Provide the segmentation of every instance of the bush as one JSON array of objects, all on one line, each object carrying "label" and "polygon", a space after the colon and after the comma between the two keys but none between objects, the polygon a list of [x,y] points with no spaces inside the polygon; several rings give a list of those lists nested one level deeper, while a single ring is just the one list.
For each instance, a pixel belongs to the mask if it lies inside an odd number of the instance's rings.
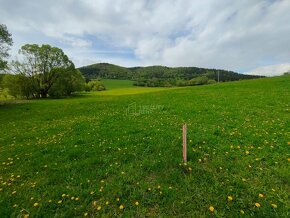
[{"label": "bush", "polygon": [[105,86],[99,81],[95,80],[97,81],[90,81],[90,82],[86,84],[86,91],[102,91],[106,90]]},{"label": "bush", "polygon": [[215,84],[216,82],[217,81],[211,79],[209,80],[208,80],[207,84]]}]

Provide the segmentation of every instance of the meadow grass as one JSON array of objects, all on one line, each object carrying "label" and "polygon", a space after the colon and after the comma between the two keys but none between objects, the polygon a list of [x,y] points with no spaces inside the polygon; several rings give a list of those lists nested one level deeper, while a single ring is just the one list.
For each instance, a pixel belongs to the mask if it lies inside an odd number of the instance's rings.
[{"label": "meadow grass", "polygon": [[[290,217],[290,194],[290,77],[280,77],[176,89],[157,89],[148,93],[131,93],[128,89],[120,95],[92,93],[72,98],[53,100],[33,100],[20,104],[6,104],[0,106],[0,217],[23,217],[27,214],[33,217],[162,217]],[[182,123],[188,123],[188,164],[182,163]],[[122,92],[116,89],[115,93]]]},{"label": "meadow grass", "polygon": [[130,88],[134,87],[133,84],[135,82],[128,80],[111,79],[102,79],[101,82],[105,85],[106,89],[110,90],[115,89],[126,88]]}]

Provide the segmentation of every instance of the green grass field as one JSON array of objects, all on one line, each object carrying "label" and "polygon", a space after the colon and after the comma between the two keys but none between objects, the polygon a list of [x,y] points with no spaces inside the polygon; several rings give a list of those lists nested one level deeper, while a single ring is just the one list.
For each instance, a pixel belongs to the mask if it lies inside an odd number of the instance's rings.
[{"label": "green grass field", "polygon": [[[167,89],[155,89],[137,88],[86,94],[77,97],[55,100],[32,100],[21,103],[0,105],[0,217],[40,217],[223,217],[290,217],[290,76],[280,77],[185,88]],[[185,166],[182,162],[182,125],[185,121],[188,126],[188,162]]]},{"label": "green grass field", "polygon": [[134,87],[133,84],[134,82],[129,80],[125,80],[111,79],[102,79],[101,82],[105,85],[106,89],[110,90],[115,89],[126,88],[130,88]]}]

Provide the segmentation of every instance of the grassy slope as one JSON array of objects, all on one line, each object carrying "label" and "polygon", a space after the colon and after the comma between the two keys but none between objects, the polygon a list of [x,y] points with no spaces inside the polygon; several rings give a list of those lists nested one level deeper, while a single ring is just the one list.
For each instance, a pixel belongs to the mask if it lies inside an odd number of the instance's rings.
[{"label": "grassy slope", "polygon": [[105,85],[106,89],[110,90],[113,89],[128,88],[133,87],[133,81],[127,80],[108,79],[102,79],[102,83]]},{"label": "grassy slope", "polygon": [[[268,217],[289,217],[290,170],[289,163],[290,99],[290,77],[278,77],[274,78],[221,84],[209,86],[193,87],[134,95],[115,96],[93,95],[95,96],[58,100],[39,100],[24,104],[4,105],[0,106],[0,164],[0,209],[1,217],[30,213],[32,217],[74,217],[87,215],[119,216],[130,217],[134,216],[191,217],[212,217],[208,207],[213,205],[217,216],[237,217],[241,215],[240,210],[245,211],[243,216]],[[181,165],[181,125],[185,121],[188,125],[188,166]],[[137,112],[142,108],[141,114],[127,114],[127,106],[136,103]],[[233,196],[233,202],[227,202],[227,196]],[[277,210],[271,207],[272,202],[277,205]],[[125,207],[123,211],[118,208],[121,204]],[[255,207],[255,203],[260,203],[261,207]],[[135,201],[139,201],[139,206],[134,205]],[[265,196],[259,198],[259,192]],[[71,197],[80,198],[73,201]],[[96,210],[99,205],[101,210]],[[34,203],[40,204],[34,207]]]}]

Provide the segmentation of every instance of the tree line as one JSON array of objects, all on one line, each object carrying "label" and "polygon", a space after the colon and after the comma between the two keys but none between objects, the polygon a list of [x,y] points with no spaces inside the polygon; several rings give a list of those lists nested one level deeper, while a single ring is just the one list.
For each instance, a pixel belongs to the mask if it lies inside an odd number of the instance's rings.
[{"label": "tree line", "polygon": [[102,63],[98,64],[95,64],[79,68],[79,69],[85,77],[87,79],[94,79],[98,78],[109,79],[122,79],[133,80],[135,85],[140,86],[146,86],[150,87],[161,86],[184,86],[197,85],[210,84],[214,83],[218,81],[223,82],[240,80],[245,79],[250,79],[259,78],[262,76],[256,76],[240,74],[232,71],[221,70],[217,69],[209,69],[193,67],[174,67],[174,68],[163,66],[135,67],[131,68],[127,68],[119,66],[106,63]]}]

